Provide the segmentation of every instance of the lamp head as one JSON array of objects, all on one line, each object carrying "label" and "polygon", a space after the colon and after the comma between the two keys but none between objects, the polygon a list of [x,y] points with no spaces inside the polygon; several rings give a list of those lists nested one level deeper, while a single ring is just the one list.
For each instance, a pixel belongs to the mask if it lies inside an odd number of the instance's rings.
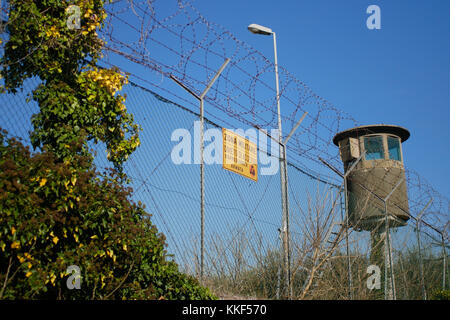
[{"label": "lamp head", "polygon": [[273,31],[269,28],[256,24],[251,24],[248,26],[248,30],[253,33],[256,34],[268,35],[272,35],[273,33]]}]

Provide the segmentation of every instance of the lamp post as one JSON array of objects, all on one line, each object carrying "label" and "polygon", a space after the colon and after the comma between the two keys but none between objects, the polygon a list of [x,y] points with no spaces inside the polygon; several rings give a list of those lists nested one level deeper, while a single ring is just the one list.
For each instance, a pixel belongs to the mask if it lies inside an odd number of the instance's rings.
[{"label": "lamp post", "polygon": [[283,143],[282,138],[282,129],[280,109],[279,79],[278,72],[277,52],[276,37],[276,33],[269,28],[256,24],[251,24],[247,27],[249,31],[255,34],[266,35],[272,35],[273,37],[274,54],[275,64],[276,88],[277,114],[278,118],[279,150],[280,174],[281,184],[282,210],[283,214],[282,219],[283,245],[286,276],[286,296],[290,298],[290,273],[289,240],[288,220],[289,216],[288,211],[287,177],[286,158],[286,143]]}]

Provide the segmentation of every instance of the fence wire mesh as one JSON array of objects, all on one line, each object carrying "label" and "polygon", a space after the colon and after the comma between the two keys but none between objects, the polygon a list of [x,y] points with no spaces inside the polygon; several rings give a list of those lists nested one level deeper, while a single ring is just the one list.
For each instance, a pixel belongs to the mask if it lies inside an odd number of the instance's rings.
[{"label": "fence wire mesh", "polygon": [[[316,299],[384,299],[385,278],[383,252],[385,245],[382,233],[346,228],[345,192],[343,185],[336,185],[289,162],[288,167],[289,213],[290,227],[291,298]],[[221,164],[208,164],[205,168],[205,282],[219,292],[248,297],[281,298],[286,296],[281,229],[282,214],[279,171],[272,175],[259,175],[257,183],[224,169]],[[154,222],[167,239],[168,250],[184,271],[198,277],[200,272],[200,168],[195,162],[195,147],[189,157],[191,164],[174,164],[172,157],[173,148],[181,139],[171,139],[173,132],[181,128],[190,134],[185,136],[192,147],[197,129],[198,113],[174,103],[151,91],[133,83],[125,88],[128,99],[127,107],[143,127],[141,135],[142,146],[125,163],[125,171],[132,180],[133,200],[144,203]],[[391,252],[396,299],[429,299],[437,289],[449,288],[448,240],[444,234],[417,219],[411,219],[406,226],[390,228]],[[29,133],[32,129],[30,118],[39,110],[34,102],[25,103],[26,96],[38,84],[36,79],[25,82],[24,91],[15,95],[5,94],[0,95],[1,117],[0,126],[29,144]],[[370,290],[367,284],[369,276],[368,266],[378,263],[380,270],[380,290]],[[100,144],[92,146],[96,152],[95,163],[100,171],[111,166],[106,159],[106,147]],[[259,150],[260,154],[280,160],[268,148]],[[222,128],[207,119],[205,130]],[[380,202],[375,207],[383,207],[383,203],[376,195],[369,195],[372,202]]]},{"label": "fence wire mesh", "polygon": [[[367,167],[366,180],[372,182],[363,202],[351,203],[356,194],[345,190],[341,179],[323,168],[319,156],[342,169],[337,149],[331,141],[339,130],[357,125],[355,120],[316,94],[302,82],[280,66],[281,101],[286,111],[282,117],[285,133],[293,128],[300,114],[308,110],[308,116],[287,144],[290,254],[290,287],[285,286],[286,276],[282,238],[282,210],[280,173],[259,176],[257,183],[223,169],[220,164],[205,165],[205,282],[219,292],[247,297],[321,299],[384,299],[388,280],[392,279],[396,299],[430,299],[436,290],[449,288],[448,246],[449,202],[414,171],[405,169],[405,185],[408,195],[405,212],[411,217],[406,225],[386,228],[381,224],[371,231],[359,229],[348,223],[348,211],[364,211],[369,202],[384,214],[384,197],[397,183],[390,168],[382,176]],[[173,74],[193,88],[204,88],[224,58],[231,58],[231,64],[205,98],[210,110],[206,110],[206,130],[238,127],[271,129],[276,127],[276,98],[272,83],[273,63],[263,55],[238,39],[228,30],[209,21],[188,1],[175,1],[168,7],[161,1],[123,1],[114,1],[107,9],[109,17],[102,35],[108,40],[107,55],[100,64],[119,66],[122,71],[128,71],[135,82],[125,87],[128,109],[142,127],[141,145],[125,164],[125,171],[131,179],[134,200],[143,202],[159,229],[167,238],[168,250],[184,271],[199,277],[201,260],[200,199],[200,166],[195,161],[195,147],[189,157],[191,164],[175,164],[172,158],[173,147],[180,141],[171,138],[176,129],[185,129],[191,146],[199,131],[195,124],[199,117],[197,106],[186,98],[181,98],[175,85],[166,81]],[[33,101],[26,103],[26,99],[40,82],[34,78],[26,81],[20,93],[0,95],[0,127],[29,144],[29,134],[32,129],[30,118],[40,110]],[[100,171],[112,165],[107,161],[105,145],[91,145],[97,153],[95,162]],[[371,264],[380,268],[380,288],[369,289]],[[278,162],[278,143],[268,139],[276,148],[259,149],[260,155]],[[394,196],[387,204],[387,213],[405,208],[405,201]],[[129,22],[136,18],[144,28],[139,28]],[[377,192],[379,185],[385,186],[389,191]],[[386,256],[392,269],[385,271]],[[431,198],[431,205],[418,217]],[[389,246],[385,244],[386,234],[389,238]],[[1,16],[8,16],[5,8]]]}]

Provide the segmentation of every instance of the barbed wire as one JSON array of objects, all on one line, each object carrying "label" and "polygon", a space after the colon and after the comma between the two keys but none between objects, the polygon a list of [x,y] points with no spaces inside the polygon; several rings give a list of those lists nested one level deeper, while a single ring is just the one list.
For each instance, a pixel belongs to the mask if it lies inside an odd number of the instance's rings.
[{"label": "barbed wire", "polygon": [[[197,10],[190,0],[119,0],[105,6],[108,17],[100,35],[106,42],[106,56],[100,63],[117,67],[129,74],[137,83],[152,87],[189,106],[194,111],[197,105],[180,96],[179,88],[162,82],[173,75],[195,91],[199,93],[215,74],[218,66],[228,57],[231,61],[205,98],[214,109],[207,108],[206,114],[217,123],[231,127],[241,125],[259,128],[277,128],[276,97],[273,75],[275,64],[257,50],[239,39],[224,27],[208,20]],[[316,177],[337,183],[340,179],[324,171],[319,156],[338,167],[342,168],[338,150],[331,140],[341,130],[360,125],[354,118],[317,94],[283,67],[279,65],[280,93],[283,129],[285,133],[291,130],[300,116],[307,110],[307,116],[293,136],[287,146],[289,161],[298,168]],[[433,202],[422,218],[445,233],[449,223],[449,199],[440,194],[423,178],[415,171],[406,168],[406,175],[410,212],[419,212],[432,197]],[[1,18],[3,27],[7,24],[8,8],[2,7]],[[17,58],[17,63],[35,53],[32,49],[27,56]],[[378,183],[389,183],[382,177]],[[2,54],[5,41],[0,46]]]}]

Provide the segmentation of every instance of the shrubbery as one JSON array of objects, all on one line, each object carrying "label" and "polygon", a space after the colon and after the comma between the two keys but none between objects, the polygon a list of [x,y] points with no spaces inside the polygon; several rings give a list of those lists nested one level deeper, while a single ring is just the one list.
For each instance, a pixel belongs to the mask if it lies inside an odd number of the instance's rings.
[{"label": "shrubbery", "polygon": [[[207,299],[214,298],[206,288],[201,287],[195,279],[179,272],[176,264],[170,260],[166,252],[164,236],[159,233],[142,206],[130,200],[131,190],[123,187],[116,173],[112,170],[107,175],[96,172],[90,157],[77,155],[63,162],[58,160],[49,150],[33,154],[17,140],[6,138],[5,132],[0,133],[0,298],[7,299]],[[81,289],[68,290],[66,283],[69,276],[66,272],[70,265],[77,265],[81,270]],[[78,148],[76,141],[69,148]]]}]

